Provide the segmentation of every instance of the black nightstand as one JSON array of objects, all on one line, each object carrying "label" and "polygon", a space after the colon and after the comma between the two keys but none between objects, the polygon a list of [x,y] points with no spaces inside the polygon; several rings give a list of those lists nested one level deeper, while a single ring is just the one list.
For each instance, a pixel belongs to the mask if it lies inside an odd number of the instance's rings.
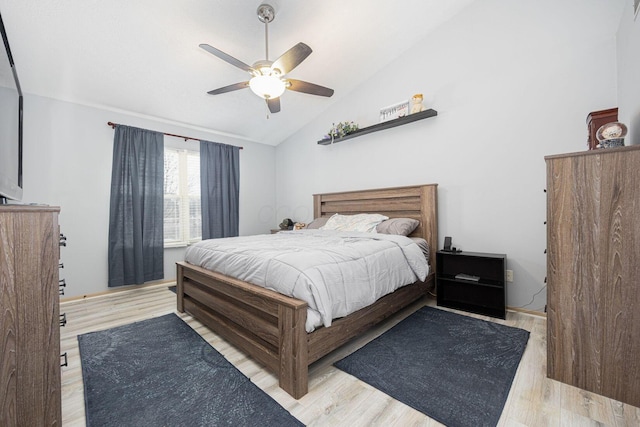
[{"label": "black nightstand", "polygon": [[506,319],[506,255],[500,254],[465,252],[458,253],[439,251],[436,254],[436,272],[437,304],[441,306],[458,309],[499,318]]}]

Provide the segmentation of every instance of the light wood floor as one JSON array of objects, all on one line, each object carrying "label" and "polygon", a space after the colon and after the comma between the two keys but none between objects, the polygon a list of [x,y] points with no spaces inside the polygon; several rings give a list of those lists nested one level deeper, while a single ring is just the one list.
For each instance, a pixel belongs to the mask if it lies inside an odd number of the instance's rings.
[{"label": "light wood floor", "polygon": [[[383,332],[423,305],[435,305],[433,299],[425,299],[385,322],[374,330],[315,363],[310,370],[309,393],[297,401],[278,388],[276,378],[242,353],[232,347],[188,315],[180,314],[183,319],[241,371],[304,424],[316,426],[437,426],[441,424],[378,391],[370,386],[333,367],[332,363],[348,354]],[[546,378],[546,320],[541,317],[510,311],[506,321],[479,316],[473,316],[529,330],[531,335],[498,426],[640,426],[640,409],[575,388]],[[62,413],[64,426],[85,426],[83,386],[76,335],[125,324],[174,312],[176,296],[163,285],[124,291],[61,303],[61,313],[66,312],[68,323],[61,330],[61,350],[68,353],[68,367],[62,367]]]}]

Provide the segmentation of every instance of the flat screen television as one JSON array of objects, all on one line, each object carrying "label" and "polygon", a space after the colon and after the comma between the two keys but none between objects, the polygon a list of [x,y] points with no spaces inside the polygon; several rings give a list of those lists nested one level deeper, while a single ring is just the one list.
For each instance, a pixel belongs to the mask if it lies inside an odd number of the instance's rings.
[{"label": "flat screen television", "polygon": [[5,52],[0,52],[0,203],[6,203],[8,199],[21,201],[23,194],[22,176],[23,98],[22,93],[4,25],[0,13],[0,28]]}]

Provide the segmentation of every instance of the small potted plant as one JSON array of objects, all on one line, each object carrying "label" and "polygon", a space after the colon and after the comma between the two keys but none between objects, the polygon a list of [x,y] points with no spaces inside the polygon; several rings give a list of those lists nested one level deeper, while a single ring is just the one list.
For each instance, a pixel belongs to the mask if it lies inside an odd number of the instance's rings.
[{"label": "small potted plant", "polygon": [[329,139],[333,141],[334,139],[341,138],[358,130],[358,125],[352,121],[348,122],[339,122],[337,125],[334,123],[328,134],[323,137],[323,140],[329,140]]}]

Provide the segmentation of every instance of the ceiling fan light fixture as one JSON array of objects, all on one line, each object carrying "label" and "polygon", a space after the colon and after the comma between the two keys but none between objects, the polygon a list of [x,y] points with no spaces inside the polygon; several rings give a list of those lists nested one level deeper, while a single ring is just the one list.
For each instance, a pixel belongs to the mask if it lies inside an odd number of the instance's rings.
[{"label": "ceiling fan light fixture", "polygon": [[280,97],[284,92],[286,88],[285,82],[275,76],[265,75],[258,75],[250,79],[249,84],[252,91],[257,95],[265,99],[272,99]]},{"label": "ceiling fan light fixture", "polygon": [[287,89],[297,92],[328,97],[333,96],[334,90],[304,81],[284,78],[312,53],[312,49],[304,43],[300,42],[287,51],[274,61],[269,61],[268,25],[275,17],[275,11],[273,7],[267,4],[261,4],[258,8],[257,12],[259,20],[265,24],[265,59],[257,61],[251,66],[208,44],[199,44],[200,47],[213,55],[238,68],[251,74],[250,80],[226,86],[206,92],[211,95],[216,95],[242,89],[249,86],[253,93],[267,101],[267,105],[271,113],[276,113],[280,111],[280,102],[279,98]]}]

